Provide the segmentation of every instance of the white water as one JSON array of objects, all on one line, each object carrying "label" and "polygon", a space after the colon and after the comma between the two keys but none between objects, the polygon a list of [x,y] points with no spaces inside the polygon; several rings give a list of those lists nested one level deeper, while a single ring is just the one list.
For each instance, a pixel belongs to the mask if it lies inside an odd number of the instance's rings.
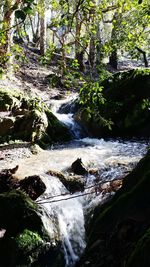
[{"label": "white water", "polygon": [[[53,110],[56,116],[64,123],[70,127],[76,138],[70,142],[65,144],[53,147],[46,151],[42,151],[35,155],[34,155],[27,159],[13,161],[13,168],[15,164],[19,164],[19,170],[17,171],[17,175],[22,178],[30,175],[39,174],[46,184],[47,188],[46,192],[37,201],[43,209],[43,221],[49,232],[50,238],[55,243],[61,238],[65,261],[65,266],[69,267],[73,266],[83,252],[86,245],[85,238],[84,216],[98,204],[106,199],[108,195],[103,196],[101,193],[97,194],[93,188],[87,189],[82,193],[80,192],[70,195],[58,178],[46,174],[47,170],[61,171],[67,174],[67,170],[76,159],[81,158],[86,168],[98,169],[99,177],[97,178],[93,175],[88,175],[86,182],[86,187],[93,185],[97,182],[112,180],[115,178],[122,178],[127,172],[131,170],[140,159],[146,151],[147,145],[145,141],[136,141],[132,140],[128,141],[118,140],[109,140],[90,138],[80,138],[81,128],[74,124],[73,115],[72,113],[66,114],[58,114],[57,111],[60,105],[70,100],[53,101]],[[92,194],[83,196],[79,196],[88,192]],[[69,197],[73,197],[77,195],[77,198],[68,199]]]}]

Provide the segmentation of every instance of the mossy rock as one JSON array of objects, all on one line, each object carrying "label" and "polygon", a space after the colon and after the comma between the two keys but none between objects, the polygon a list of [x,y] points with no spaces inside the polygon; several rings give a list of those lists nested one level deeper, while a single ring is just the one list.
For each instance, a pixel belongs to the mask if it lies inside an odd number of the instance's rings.
[{"label": "mossy rock", "polygon": [[15,237],[10,237],[12,238],[5,237],[0,239],[0,250],[1,266],[6,267],[17,267],[15,266],[22,267],[26,267],[24,266],[33,267],[45,267],[50,266],[54,267],[59,266],[64,266],[64,262],[62,253],[60,245],[58,244],[53,245],[51,242],[47,242],[36,232],[31,231],[27,229],[24,230],[24,231],[20,233]]},{"label": "mossy rock", "polygon": [[23,193],[20,191],[14,191],[16,190],[1,194],[0,195],[0,228],[5,229],[6,229],[6,235],[9,236],[15,236],[20,232],[27,228],[28,229],[32,231],[36,231],[42,235],[45,235],[46,233],[44,230],[42,221],[40,216],[38,213],[38,208],[36,204],[28,197]]},{"label": "mossy rock", "polygon": [[17,91],[9,91],[4,89],[0,89],[0,111],[6,111],[10,110],[15,106],[19,106],[21,97],[22,97],[21,93]]},{"label": "mossy rock", "polygon": [[149,254],[150,248],[150,229],[148,229],[144,235],[142,237],[137,243],[134,250],[133,251],[126,265],[124,266],[129,267],[145,267],[150,266],[150,252]]},{"label": "mossy rock", "polygon": [[22,95],[21,93],[13,91],[11,92],[3,90],[0,90],[0,105],[1,107],[0,112],[8,110],[12,113],[8,116],[10,116],[6,122],[6,118],[3,118],[1,123],[2,129],[0,132],[0,142],[3,142],[13,140],[18,140],[29,141],[34,143],[38,143],[44,147],[54,142],[63,141],[67,141],[71,139],[71,135],[67,127],[56,118],[45,104],[41,100],[36,98],[30,99]]},{"label": "mossy rock", "polygon": [[44,112],[40,112],[39,110],[34,109],[33,111],[29,111],[27,115],[23,116],[18,116],[16,119],[15,126],[14,124],[13,134],[15,139],[19,139],[27,141],[33,141],[40,140],[46,131],[46,130],[48,126],[48,121],[46,116]]},{"label": "mossy rock", "polygon": [[48,109],[47,108],[45,112],[48,119],[48,125],[47,130],[44,137],[43,137],[42,141],[45,141],[48,137],[48,140],[55,141],[53,142],[64,141],[69,141],[71,139],[71,135],[67,127],[55,117],[53,113]]},{"label": "mossy rock", "polygon": [[[150,152],[148,152],[146,156],[139,162],[137,166],[124,180],[122,188],[117,192],[115,196],[102,206],[97,207],[94,212],[94,214],[88,227],[88,241],[85,253],[79,265],[80,266],[86,266],[86,262],[90,262],[89,266],[92,267],[96,266],[100,262],[102,267],[110,266],[117,267],[128,262],[127,267],[136,266],[147,266],[142,264],[142,249],[144,249],[141,244],[144,244],[144,240],[146,239],[145,244],[145,251],[143,251],[143,257],[149,261],[149,256],[148,252],[149,244],[149,239],[150,205],[150,193],[149,195],[150,187]],[[138,254],[140,264],[135,264]],[[148,235],[144,236],[148,229]]]},{"label": "mossy rock", "polygon": [[30,231],[27,229],[26,228],[23,232],[18,235],[15,239],[16,260],[20,265],[21,262],[27,266],[30,266],[33,262],[37,261],[37,259],[40,253],[42,252],[43,248],[43,243],[44,243],[42,239],[38,233]]},{"label": "mossy rock", "polygon": [[111,76],[107,79],[98,84],[103,87],[103,96],[106,101],[103,105],[95,104],[95,112],[90,116],[84,111],[89,109],[88,107],[83,105],[81,109],[79,120],[82,123],[88,128],[89,132],[93,134],[98,137],[107,136],[114,136],[112,137],[121,136],[125,137],[128,136],[150,136],[150,114],[149,110],[150,102],[150,69],[136,69],[128,71],[119,72]]},{"label": "mossy rock", "polygon": [[60,241],[56,241],[54,245],[50,238],[50,237],[45,229],[39,212],[38,207],[30,198],[20,191],[11,191],[7,193],[0,194],[0,228],[5,229],[6,231],[3,237],[0,238],[0,266],[7,267],[17,267],[15,266],[24,267],[26,266],[31,267],[45,267],[50,266],[54,267],[59,266],[63,266],[64,260],[62,254],[61,245]]}]

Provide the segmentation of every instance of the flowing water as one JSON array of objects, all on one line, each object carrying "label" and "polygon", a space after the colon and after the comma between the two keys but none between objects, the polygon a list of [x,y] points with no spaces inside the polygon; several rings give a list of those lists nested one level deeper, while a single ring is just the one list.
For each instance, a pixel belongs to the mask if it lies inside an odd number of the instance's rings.
[{"label": "flowing water", "polygon": [[[73,134],[74,139],[68,143],[60,144],[53,147],[46,151],[41,150],[37,155],[33,155],[29,158],[20,160],[13,161],[13,164],[19,164],[18,176],[23,178],[25,176],[36,174],[40,175],[46,184],[47,190],[37,201],[42,208],[43,212],[43,221],[49,232],[51,240],[55,243],[56,239],[61,239],[64,253],[65,262],[65,266],[69,267],[73,266],[83,252],[86,245],[85,236],[84,218],[92,211],[94,207],[110,196],[110,193],[102,194],[95,189],[95,184],[105,181],[109,181],[115,179],[120,179],[131,170],[146,152],[147,148],[147,142],[134,140],[127,141],[119,140],[108,140],[85,137],[81,128],[81,127],[74,122],[72,108],[66,113],[58,113],[60,106],[70,101],[71,97],[66,100],[56,101],[56,100],[51,103],[54,114],[64,123],[68,126]],[[60,171],[67,174],[68,169],[77,158],[81,158],[83,163],[87,169],[94,169],[99,176],[91,175],[87,175],[86,178],[82,178],[85,182],[85,188],[84,192],[77,192],[71,195],[69,192],[60,181],[57,177],[46,174],[49,169],[55,171]]]}]

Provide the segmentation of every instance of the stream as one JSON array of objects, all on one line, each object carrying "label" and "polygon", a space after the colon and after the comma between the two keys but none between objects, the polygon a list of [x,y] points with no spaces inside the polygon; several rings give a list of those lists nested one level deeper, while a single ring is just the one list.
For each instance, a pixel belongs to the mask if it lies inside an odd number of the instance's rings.
[{"label": "stream", "polygon": [[[64,267],[69,267],[74,266],[79,259],[84,250],[86,245],[85,228],[85,220],[91,213],[94,208],[100,203],[104,202],[109,197],[115,193],[113,192],[104,194],[95,190],[95,185],[100,182],[110,181],[116,179],[121,179],[134,168],[137,163],[147,151],[148,142],[144,140],[114,140],[110,139],[108,140],[92,138],[87,136],[73,118],[73,111],[71,107],[66,113],[60,112],[60,107],[65,104],[70,103],[71,100],[76,98],[77,95],[71,96],[64,100],[51,100],[51,108],[56,117],[69,127],[73,135],[73,140],[67,143],[52,146],[47,150],[42,150],[36,155],[32,155],[28,158],[22,159],[17,158],[13,160],[13,167],[18,164],[19,168],[17,172],[17,176],[23,178],[30,175],[40,175],[45,183],[47,187],[46,191],[37,201],[41,208],[43,213],[43,222],[50,235],[50,239],[55,243],[56,239],[61,239],[64,253]],[[81,158],[83,163],[86,168],[95,170],[98,174],[97,178],[94,174],[90,174],[80,179],[85,179],[85,190],[82,192],[77,192],[71,195],[69,192],[57,177],[46,174],[48,170],[52,170],[58,172],[68,173],[68,169],[77,158]],[[9,166],[12,167],[12,162]]]}]

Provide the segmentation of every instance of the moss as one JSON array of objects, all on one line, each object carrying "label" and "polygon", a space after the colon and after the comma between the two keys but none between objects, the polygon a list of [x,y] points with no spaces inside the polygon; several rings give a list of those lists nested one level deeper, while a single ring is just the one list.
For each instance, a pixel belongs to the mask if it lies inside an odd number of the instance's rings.
[{"label": "moss", "polygon": [[30,141],[34,143],[39,143],[44,148],[49,144],[53,142],[62,141],[66,141],[70,140],[71,136],[69,133],[69,131],[64,124],[61,123],[52,113],[48,108],[40,99],[34,98],[30,99],[23,96],[20,92],[14,91],[11,92],[3,90],[0,90],[0,111],[11,110],[12,114],[12,121],[14,121],[14,124],[9,126],[5,124],[7,127],[4,132],[4,126],[0,134],[0,142],[3,142],[11,140],[17,140]]},{"label": "moss", "polygon": [[[109,78],[100,83],[100,87],[103,87],[103,96],[106,100],[103,105],[99,104],[99,101],[96,102],[93,113],[94,115],[92,119],[92,128],[91,125],[91,119],[87,117],[85,121],[84,115],[80,120],[87,123],[86,124],[90,132],[99,137],[104,136],[141,136],[150,136],[150,115],[148,107],[143,105],[144,101],[150,99],[150,69],[137,69],[123,72],[119,72],[113,75]],[[101,122],[108,122],[109,123],[103,123]],[[98,119],[102,118],[103,120]]]},{"label": "moss", "polygon": [[81,262],[84,263],[78,266],[86,266],[86,261],[89,261],[92,267],[97,265],[100,261],[102,267],[110,266],[115,267],[122,266],[123,262],[128,267],[136,266],[137,267],[143,266],[145,267],[150,265],[145,263],[150,261],[149,255],[150,235],[149,225],[150,203],[150,196],[149,192],[150,188],[150,152],[148,152],[146,156],[139,162],[137,166],[124,180],[122,188],[117,192],[115,196],[102,206],[97,207],[94,212],[94,216],[92,218],[88,228],[88,242],[86,250]]},{"label": "moss", "polygon": [[46,112],[46,113],[48,120],[47,134],[51,137],[52,140],[57,142],[58,141],[69,141],[71,139],[71,135],[67,127],[56,118],[51,111],[47,109]]},{"label": "moss", "polygon": [[21,263],[21,262],[27,265],[28,266],[36,260],[37,260],[39,254],[43,247],[43,241],[41,237],[37,233],[30,231],[27,229],[24,230],[24,231],[15,238],[15,245],[17,253],[17,260],[15,260],[19,263]]},{"label": "moss", "polygon": [[17,233],[22,231],[27,228],[27,229],[31,230],[36,231],[41,234],[41,235],[46,236],[46,232],[44,231],[43,224],[41,218],[38,214],[38,208],[36,204],[28,197],[20,191],[11,191],[7,193],[0,194],[0,227],[7,230],[6,231],[6,232],[8,236],[16,236]]},{"label": "moss", "polygon": [[[90,234],[90,239],[93,243],[93,239],[97,238],[97,234],[98,235],[103,232],[111,232],[115,225],[119,223],[124,219],[131,218],[139,220],[144,221],[148,218],[149,214],[150,200],[149,187],[150,189],[150,172],[149,168],[150,162],[149,152],[145,159],[141,161],[137,167],[131,174],[126,177],[125,185],[123,185],[122,189],[118,192],[110,203],[105,209],[98,217],[93,219],[94,225],[92,226],[92,230]],[[99,227],[96,226],[99,225]]]},{"label": "moss", "polygon": [[19,97],[20,99],[21,94],[20,94],[16,91],[12,91],[12,92],[7,90],[1,89],[0,90],[0,111],[6,111],[11,110],[14,106],[18,106],[19,102]]},{"label": "moss", "polygon": [[144,267],[150,266],[150,252],[149,254],[150,248],[150,229],[148,229],[141,239],[138,241],[135,247],[135,248],[132,253],[126,265],[126,267]]}]

